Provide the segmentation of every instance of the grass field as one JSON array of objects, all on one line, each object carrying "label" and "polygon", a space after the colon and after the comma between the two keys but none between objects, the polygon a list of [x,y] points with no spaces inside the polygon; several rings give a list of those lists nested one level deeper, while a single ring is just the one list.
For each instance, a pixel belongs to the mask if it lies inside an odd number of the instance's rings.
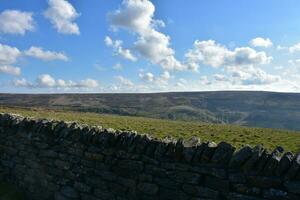
[{"label": "grass field", "polygon": [[36,118],[42,118],[69,121],[76,121],[82,124],[95,125],[99,125],[105,128],[110,128],[128,130],[135,130],[141,133],[147,133],[153,137],[162,138],[169,136],[176,138],[182,138],[187,139],[193,136],[199,137],[203,141],[208,141],[208,140],[216,142],[225,141],[230,143],[239,148],[247,144],[253,145],[261,144],[271,151],[277,146],[282,146],[287,151],[297,152],[300,151],[300,132],[296,132],[284,130],[261,128],[251,128],[231,125],[211,124],[191,122],[187,122],[166,120],[137,117],[120,116],[112,115],[67,111],[42,109],[38,108],[23,108],[0,107],[0,112],[7,113],[13,113]]}]

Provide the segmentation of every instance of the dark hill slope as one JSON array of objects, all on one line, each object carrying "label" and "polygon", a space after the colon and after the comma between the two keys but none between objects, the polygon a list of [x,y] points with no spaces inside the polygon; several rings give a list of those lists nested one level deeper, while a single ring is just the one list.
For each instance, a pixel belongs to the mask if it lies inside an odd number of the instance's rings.
[{"label": "dark hill slope", "polygon": [[300,130],[300,94],[291,93],[258,92],[242,91],[222,91],[218,92],[185,92],[163,93],[139,94],[0,94],[0,105],[9,106],[34,107],[42,107],[60,109],[67,109],[71,110],[124,115],[152,117],[154,118],[177,119],[191,121],[199,121],[217,123],[222,123],[239,124],[248,126],[252,126]]}]

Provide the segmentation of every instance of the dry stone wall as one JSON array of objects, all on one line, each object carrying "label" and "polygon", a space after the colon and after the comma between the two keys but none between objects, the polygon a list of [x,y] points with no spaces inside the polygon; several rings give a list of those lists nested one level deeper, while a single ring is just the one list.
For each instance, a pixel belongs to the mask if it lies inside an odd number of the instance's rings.
[{"label": "dry stone wall", "polygon": [[96,200],[157,199],[188,200],[213,199],[256,200],[263,199],[278,200],[291,199],[300,200],[300,154],[294,155],[278,147],[273,152],[269,153],[259,145],[253,148],[246,146],[239,150],[224,142],[217,145],[213,142],[201,143],[196,137],[188,141],[166,139],[162,140],[153,139],[146,135],[140,135],[134,132],[116,131],[112,129],[103,129],[99,127],[91,127],[57,121],[39,120],[6,114],[0,114],[0,152],[1,158],[0,171],[2,181],[8,181],[23,189],[28,199],[39,200]]}]

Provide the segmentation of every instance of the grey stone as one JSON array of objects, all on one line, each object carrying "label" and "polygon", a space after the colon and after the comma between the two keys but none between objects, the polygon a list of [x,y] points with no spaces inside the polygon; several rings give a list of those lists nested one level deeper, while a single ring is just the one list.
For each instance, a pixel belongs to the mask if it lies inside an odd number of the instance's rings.
[{"label": "grey stone", "polygon": [[284,184],[284,185],[287,189],[288,191],[293,193],[300,194],[300,182],[298,181],[286,181]]},{"label": "grey stone", "polygon": [[261,198],[252,196],[240,194],[238,193],[229,193],[227,197],[227,199],[232,200],[264,200]]},{"label": "grey stone", "polygon": [[265,176],[271,176],[275,174],[275,171],[279,163],[280,159],[280,158],[275,155],[271,155],[271,156],[266,164],[266,166],[264,168],[264,172],[263,172]]},{"label": "grey stone", "polygon": [[212,156],[213,156],[215,151],[217,148],[217,144],[213,142],[210,142],[206,143],[206,145],[201,155],[200,162],[203,163],[207,163],[211,161]]},{"label": "grey stone", "polygon": [[239,193],[250,195],[252,195],[259,196],[261,192],[261,189],[257,187],[250,187],[244,184],[233,184],[232,186],[234,190],[235,191]]},{"label": "grey stone", "polygon": [[282,184],[282,180],[280,178],[276,177],[269,177],[253,176],[248,176],[247,178],[250,185],[262,188],[280,188],[281,184]]},{"label": "grey stone", "polygon": [[219,194],[219,192],[211,189],[209,188],[198,186],[187,184],[183,184],[182,189],[183,187],[183,191],[195,197],[205,197],[213,199],[217,198]]},{"label": "grey stone", "polygon": [[205,179],[205,186],[206,186],[212,189],[219,191],[224,194],[228,193],[229,191],[229,187],[230,185],[228,180],[225,180],[214,177],[206,176]]},{"label": "grey stone", "polygon": [[79,195],[77,191],[73,188],[69,186],[63,186],[61,189],[61,194],[66,197],[70,198],[75,199],[79,198]]},{"label": "grey stone", "polygon": [[75,182],[74,184],[74,188],[81,192],[88,193],[91,191],[91,187],[85,184],[86,183],[79,182]]},{"label": "grey stone", "polygon": [[287,172],[287,171],[291,165],[293,157],[293,154],[290,152],[286,152],[282,157],[279,163],[275,173],[276,173],[277,176],[280,176]]},{"label": "grey stone", "polygon": [[263,197],[267,199],[278,200],[290,199],[288,197],[288,196],[287,192],[281,190],[270,188],[272,189],[264,190],[263,193]]},{"label": "grey stone", "polygon": [[243,166],[243,171],[247,173],[251,171],[257,163],[261,157],[264,151],[263,147],[260,145],[258,145],[253,148],[253,153],[251,157],[246,162]]},{"label": "grey stone", "polygon": [[160,188],[156,185],[151,183],[141,182],[137,185],[138,190],[142,191],[144,193],[149,195],[153,195],[157,194],[157,193],[159,189]]},{"label": "grey stone", "polygon": [[299,153],[296,155],[295,156],[292,162],[291,166],[287,172],[286,171],[285,178],[289,180],[290,180],[296,177],[297,173],[300,168],[300,153]]},{"label": "grey stone", "polygon": [[230,162],[229,166],[232,168],[238,168],[242,166],[252,155],[253,151],[251,147],[247,145],[246,146],[234,153],[234,154]]},{"label": "grey stone", "polygon": [[217,147],[216,151],[215,151],[213,156],[211,160],[212,163],[214,163],[222,165],[227,165],[229,162],[235,150],[235,148],[231,145],[225,142],[220,142]]},{"label": "grey stone", "polygon": [[197,184],[202,180],[202,176],[197,173],[188,172],[180,171],[171,171],[173,172],[168,172],[168,177],[178,182],[185,183]]}]

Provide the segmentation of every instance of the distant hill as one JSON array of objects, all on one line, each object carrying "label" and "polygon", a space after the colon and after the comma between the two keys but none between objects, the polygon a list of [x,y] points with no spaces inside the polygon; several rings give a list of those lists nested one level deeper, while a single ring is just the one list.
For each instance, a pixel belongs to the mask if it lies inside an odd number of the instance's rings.
[{"label": "distant hill", "polygon": [[165,93],[135,94],[0,94],[0,105],[7,106],[34,107],[39,107],[61,109],[88,112],[103,113],[132,116],[139,116],[155,118],[190,121],[198,121],[212,123],[237,124],[239,125],[261,127],[276,128],[296,130],[300,130],[300,94],[292,93],[258,92],[254,91],[220,91],[216,92],[179,92]]}]

